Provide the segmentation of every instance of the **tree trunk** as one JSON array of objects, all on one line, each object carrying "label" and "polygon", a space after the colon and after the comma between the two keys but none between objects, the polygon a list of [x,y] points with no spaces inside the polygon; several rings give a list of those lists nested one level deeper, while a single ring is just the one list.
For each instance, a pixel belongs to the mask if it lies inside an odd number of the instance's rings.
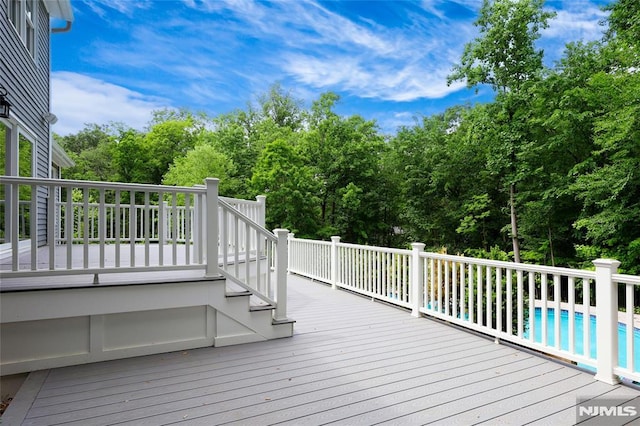
[{"label": "tree trunk", "polygon": [[551,262],[552,266],[555,266],[555,259],[553,246],[551,229],[552,228],[548,227],[548,234],[549,246],[550,250]]},{"label": "tree trunk", "polygon": [[515,195],[516,191],[515,184],[510,184],[510,210],[511,218],[512,240],[513,246],[514,260],[516,263],[520,263],[520,252],[518,236],[517,219],[516,215],[515,200]]}]

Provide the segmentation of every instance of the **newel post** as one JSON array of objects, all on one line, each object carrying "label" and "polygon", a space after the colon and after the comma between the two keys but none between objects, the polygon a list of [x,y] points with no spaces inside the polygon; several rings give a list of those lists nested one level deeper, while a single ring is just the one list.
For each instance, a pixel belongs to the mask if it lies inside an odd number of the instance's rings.
[{"label": "newel post", "polygon": [[266,219],[266,196],[264,195],[259,195],[255,197],[258,204],[258,209],[257,214],[256,221],[260,226],[265,227]]},{"label": "newel post", "polygon": [[412,258],[411,265],[410,288],[410,294],[412,309],[411,315],[415,317],[419,317],[422,298],[423,285],[422,278],[421,262],[420,253],[424,252],[425,244],[423,243],[412,243]]},{"label": "newel post", "polygon": [[339,274],[338,275],[340,265],[339,264],[339,257],[338,244],[341,238],[340,236],[331,236],[330,270],[331,284],[333,290],[337,289],[337,285]]},{"label": "newel post", "polygon": [[206,237],[205,241],[206,253],[206,269],[205,276],[210,277],[219,275],[219,266],[218,243],[219,236],[218,201],[218,189],[219,179],[215,178],[205,178],[206,204],[206,216],[205,221]]},{"label": "newel post", "polygon": [[618,359],[618,295],[617,288],[612,279],[612,275],[616,273],[620,262],[615,260],[607,259],[597,259],[593,262],[596,268],[596,308],[597,368],[596,379],[612,385],[620,382],[619,378],[613,373],[613,369],[617,365]]},{"label": "newel post", "polygon": [[277,240],[276,247],[276,262],[275,266],[276,278],[276,300],[277,304],[274,314],[274,320],[287,320],[287,281],[288,245],[287,247],[289,231],[286,229],[276,229],[272,232],[276,235]]}]

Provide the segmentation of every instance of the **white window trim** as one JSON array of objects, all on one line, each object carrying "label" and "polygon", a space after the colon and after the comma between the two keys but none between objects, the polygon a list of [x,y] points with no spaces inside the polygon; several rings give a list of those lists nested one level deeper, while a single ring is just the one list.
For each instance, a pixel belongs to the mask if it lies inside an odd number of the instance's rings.
[{"label": "white window trim", "polygon": [[[37,177],[38,172],[36,166],[36,161],[37,155],[36,151],[37,147],[37,138],[30,132],[26,129],[19,126],[17,128],[17,147],[16,152],[18,156],[18,163],[19,165],[20,147],[21,136],[28,142],[31,144],[31,176],[20,176],[23,177]],[[18,169],[18,175],[19,173],[19,167]]]},{"label": "white window trim", "polygon": [[[13,118],[9,120],[0,119],[0,123],[4,124],[10,132],[10,154],[9,162],[5,164],[5,168],[9,167],[9,170],[5,170],[6,175],[10,176],[14,175],[19,176],[19,152],[20,136],[22,136],[32,145],[31,160],[31,177],[37,177],[37,147],[38,139],[35,134],[20,122],[18,119]],[[0,143],[5,143],[5,141],[0,141]]]},{"label": "white window trim", "polygon": [[[9,21],[21,40],[23,45],[28,52],[32,59],[36,58],[38,30],[38,11],[39,5],[38,0],[17,0],[18,10],[18,29],[11,19],[9,11],[10,6],[8,5],[15,0],[10,0],[7,4],[7,16]],[[33,46],[29,46],[28,39],[28,33],[29,29],[33,29]],[[27,2],[31,3],[32,7],[32,15],[30,19],[27,15]]]}]

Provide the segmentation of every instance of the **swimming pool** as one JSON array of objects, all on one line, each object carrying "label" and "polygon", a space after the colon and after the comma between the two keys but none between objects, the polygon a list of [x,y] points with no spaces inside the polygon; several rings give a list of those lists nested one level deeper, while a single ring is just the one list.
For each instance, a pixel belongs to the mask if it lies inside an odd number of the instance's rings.
[{"label": "swimming pool", "polygon": [[[575,312],[575,341],[574,346],[576,354],[584,354],[584,317],[582,313]],[[620,366],[626,368],[627,366],[626,340],[627,330],[624,324],[618,323],[618,358]],[[561,309],[560,322],[560,335],[561,339],[560,344],[561,349],[565,350],[569,350],[568,333],[568,311]],[[555,345],[555,310],[551,308],[547,308],[547,345]],[[590,352],[590,356],[596,358],[596,317],[591,314],[588,326],[590,339],[589,344]],[[634,371],[640,371],[640,329],[634,328],[633,340],[635,349],[634,356]],[[534,341],[542,343],[542,331],[541,320],[542,312],[541,308],[535,308],[535,318]],[[527,330],[524,337],[529,339],[529,331]]]}]

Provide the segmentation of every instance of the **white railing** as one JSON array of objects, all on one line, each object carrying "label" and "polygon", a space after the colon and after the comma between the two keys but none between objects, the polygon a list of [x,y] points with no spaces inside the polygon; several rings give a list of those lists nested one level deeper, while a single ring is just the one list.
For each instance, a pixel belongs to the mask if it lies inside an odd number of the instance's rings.
[{"label": "white railing", "polygon": [[219,197],[221,201],[225,202],[254,222],[263,227],[265,226],[266,200],[266,196],[262,195],[257,196],[255,201],[251,200],[247,200],[225,197]]},{"label": "white railing", "polygon": [[[88,235],[88,241],[92,243],[100,242],[99,214],[102,207],[105,211],[106,226],[105,237],[106,242],[116,242],[116,230],[118,230],[120,240],[130,240],[133,230],[137,244],[145,241],[145,221],[147,217],[144,205],[135,204],[133,214],[129,204],[121,204],[116,213],[116,205],[112,203],[106,203],[102,206],[98,203],[89,202],[87,212],[83,203],[73,201],[70,208],[66,203],[57,201],[57,243],[64,243],[68,242],[66,221],[72,218],[71,230],[73,243],[83,242],[85,230]],[[187,208],[183,205],[175,205],[163,200],[162,202],[154,201],[148,208],[148,217],[150,229],[149,240],[162,244],[175,240],[180,243],[186,242],[186,235],[194,236],[194,207]],[[255,222],[264,226],[265,212],[265,196],[257,196],[258,201],[244,200],[225,197],[220,198]],[[25,225],[23,210],[28,211],[29,201],[21,201],[20,229],[27,229]],[[161,221],[164,225],[164,233],[160,233]],[[174,221],[176,224],[175,235],[172,234]],[[133,226],[129,220],[134,217]],[[87,227],[83,226],[85,221],[89,223]],[[190,229],[185,228],[190,224]]]},{"label": "white railing", "polygon": [[[597,379],[610,383],[618,382],[617,375],[637,382],[640,378],[639,352],[640,331],[634,327],[634,290],[640,283],[640,276],[616,274],[618,261],[595,260],[596,271],[580,270],[505,262],[425,252],[423,244],[414,243],[411,250],[383,248],[341,243],[339,237],[333,237],[331,242],[297,239],[289,235],[289,272],[329,283],[335,288],[343,288],[410,309],[413,316],[428,315],[506,341],[536,350],[595,370]],[[625,285],[625,313],[618,310],[618,285]],[[617,342],[620,328],[626,331],[624,342]]]},{"label": "white railing", "polygon": [[[101,205],[97,203],[89,203],[86,212],[83,203],[73,202],[70,206],[62,202],[57,202],[57,243],[68,243],[66,232],[70,229],[72,233],[72,243],[83,242],[86,230],[88,237],[88,241],[92,243],[100,241],[100,234],[99,217],[101,208],[105,209],[105,241],[115,243],[116,239],[125,240],[130,240],[133,232],[134,238],[137,243],[145,242],[145,221],[148,220],[150,229],[149,239],[153,242],[165,243],[175,240],[181,243],[186,242],[186,235],[193,235],[194,211],[193,207],[187,210],[184,205],[171,205],[166,201],[156,204],[152,204],[147,207],[136,204],[133,208],[133,213],[129,204],[117,206],[111,202]],[[164,233],[160,233],[161,223],[164,224]],[[172,235],[174,221],[176,234]],[[70,228],[67,227],[67,221],[72,221]],[[87,227],[83,226],[85,221],[88,222]],[[190,229],[185,228],[190,223]]]},{"label": "white railing", "polygon": [[[203,210],[194,209],[195,213],[179,215],[179,211],[190,211],[193,206],[202,206],[205,201],[205,189],[182,187],[13,177],[1,177],[7,197],[4,228],[9,236],[12,256],[9,270],[2,270],[8,276],[133,272],[154,269],[178,269],[203,268],[206,262],[201,229],[195,227]],[[46,193],[46,198],[33,197],[30,201],[30,249],[28,253],[20,253],[17,246],[20,213],[16,207],[18,193],[22,187],[31,187],[31,194]],[[158,244],[158,236],[171,235],[164,245]],[[46,251],[39,250],[44,235],[47,242]],[[179,228],[183,234],[182,242],[177,237]],[[157,220],[162,216],[167,220]]]},{"label": "white railing", "polygon": [[[264,223],[264,196],[255,201],[247,201],[218,197],[218,179],[207,179],[205,186],[185,187],[10,177],[3,176],[1,180],[6,196],[2,228],[8,237],[11,256],[1,264],[3,277],[20,277],[93,274],[96,285],[99,274],[171,270],[204,269],[206,276],[223,275],[273,306],[275,319],[286,319],[287,231],[277,230],[279,238],[258,223]],[[30,240],[27,252],[19,249],[19,233],[24,227],[20,223],[25,207],[30,211],[28,231]],[[33,196],[26,206],[18,198],[20,190],[25,187],[30,188],[31,194],[48,194],[42,199]],[[40,247],[38,235],[44,235],[49,245]]]},{"label": "white railing", "polygon": [[221,261],[220,272],[229,280],[248,290],[257,290],[257,296],[266,303],[276,306],[275,300],[281,301],[277,305],[283,309],[276,309],[275,319],[286,319],[286,300],[276,297],[286,290],[282,287],[287,281],[287,230],[277,229],[272,233],[245,215],[230,204],[220,198],[219,203],[219,212]]}]

